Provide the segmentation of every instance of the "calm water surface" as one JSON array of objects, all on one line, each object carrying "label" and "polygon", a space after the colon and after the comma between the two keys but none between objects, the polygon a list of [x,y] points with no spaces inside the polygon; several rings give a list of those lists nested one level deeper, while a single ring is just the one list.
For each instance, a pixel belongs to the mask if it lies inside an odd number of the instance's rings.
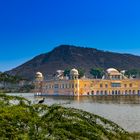
[{"label": "calm water surface", "polygon": [[[56,104],[60,104],[67,107],[71,107],[80,109],[99,115],[104,117],[108,119],[113,121],[128,131],[133,132],[133,131],[140,132],[140,96],[104,96],[84,97],[57,97],[59,96],[52,97],[48,96],[50,97],[46,97],[45,103],[49,105]],[[34,103],[36,103],[43,97],[34,97],[34,94],[30,93],[21,93],[23,94],[17,93],[13,93],[9,95],[15,95],[22,96],[29,99],[30,100]]]}]

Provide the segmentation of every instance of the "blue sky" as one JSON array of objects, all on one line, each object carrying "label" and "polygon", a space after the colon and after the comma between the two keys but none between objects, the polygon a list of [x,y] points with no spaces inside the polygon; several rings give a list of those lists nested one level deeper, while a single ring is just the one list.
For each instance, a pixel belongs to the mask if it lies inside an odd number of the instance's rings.
[{"label": "blue sky", "polygon": [[61,44],[66,44],[82,46],[90,47],[117,52],[126,53],[130,53],[140,55],[140,0],[119,0],[115,1],[111,0],[1,0],[0,3],[0,71],[8,70],[17,66],[39,54],[47,52],[51,50],[55,47]]}]

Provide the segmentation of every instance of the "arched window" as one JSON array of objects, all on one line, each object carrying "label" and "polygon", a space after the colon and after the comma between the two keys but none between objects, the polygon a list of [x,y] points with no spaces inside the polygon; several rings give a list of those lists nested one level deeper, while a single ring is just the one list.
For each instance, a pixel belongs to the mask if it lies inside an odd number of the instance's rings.
[{"label": "arched window", "polygon": [[94,91],[91,91],[91,94],[94,95]]},{"label": "arched window", "polygon": [[105,89],[105,95],[107,95],[107,91]]},{"label": "arched window", "polygon": [[99,91],[98,92],[97,90],[96,95],[99,95]]},{"label": "arched window", "polygon": [[127,87],[127,84],[124,84],[124,87]]},{"label": "arched window", "polygon": [[114,95],[114,91],[112,91],[112,95]]},{"label": "arched window", "polygon": [[74,88],[74,84],[72,84],[72,88]]},{"label": "arched window", "polygon": [[63,83],[62,88],[65,88],[64,84]]},{"label": "arched window", "polygon": [[100,84],[100,88],[104,87],[103,86],[103,84]]},{"label": "arched window", "polygon": [[132,87],[132,83],[131,84],[130,82],[129,87]]},{"label": "arched window", "polygon": [[119,89],[118,94],[119,96],[121,93]]},{"label": "arched window", "polygon": [[125,90],[125,94],[127,95],[127,90]]},{"label": "arched window", "polygon": [[103,91],[99,92],[102,94],[100,95],[103,95]]}]

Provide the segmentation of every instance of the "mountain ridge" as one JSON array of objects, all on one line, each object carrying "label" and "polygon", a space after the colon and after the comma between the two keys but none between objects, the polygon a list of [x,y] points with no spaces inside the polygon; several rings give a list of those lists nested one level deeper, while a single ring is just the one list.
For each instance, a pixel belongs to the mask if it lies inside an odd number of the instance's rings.
[{"label": "mountain ridge", "polygon": [[98,67],[106,69],[110,67],[113,67],[119,69],[140,69],[140,56],[129,54],[123,53],[119,53],[107,51],[99,50],[94,48],[82,47],[71,45],[60,45],[53,49],[52,51],[45,53],[39,55],[19,66],[9,71],[7,71],[8,74],[21,76],[29,79],[33,79],[36,72],[38,71],[42,72],[45,76],[45,77],[49,79],[52,78],[52,77],[56,70],[60,69],[73,68],[73,67],[77,68],[81,68],[86,71],[85,72],[86,76],[91,77],[89,70],[92,68]]}]

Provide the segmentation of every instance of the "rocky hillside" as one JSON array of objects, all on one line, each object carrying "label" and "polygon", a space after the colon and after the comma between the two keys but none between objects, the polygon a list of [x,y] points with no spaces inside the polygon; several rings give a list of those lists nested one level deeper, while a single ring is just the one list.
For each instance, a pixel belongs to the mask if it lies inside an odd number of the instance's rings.
[{"label": "rocky hillside", "polygon": [[140,69],[140,56],[137,56],[129,54],[123,54],[110,52],[98,50],[93,48],[89,48],[79,47],[67,45],[62,45],[57,47],[50,52],[42,54],[37,56],[31,60],[23,64],[18,67],[8,71],[8,73],[14,75],[18,75],[26,78],[33,79],[36,72],[39,71],[43,73],[47,78],[51,78],[55,71],[59,69],[73,68],[73,67],[77,68],[81,68],[86,71],[86,76],[90,76],[89,72],[91,68],[99,67],[105,69],[110,67],[114,67],[118,69],[134,69],[132,68]]}]

